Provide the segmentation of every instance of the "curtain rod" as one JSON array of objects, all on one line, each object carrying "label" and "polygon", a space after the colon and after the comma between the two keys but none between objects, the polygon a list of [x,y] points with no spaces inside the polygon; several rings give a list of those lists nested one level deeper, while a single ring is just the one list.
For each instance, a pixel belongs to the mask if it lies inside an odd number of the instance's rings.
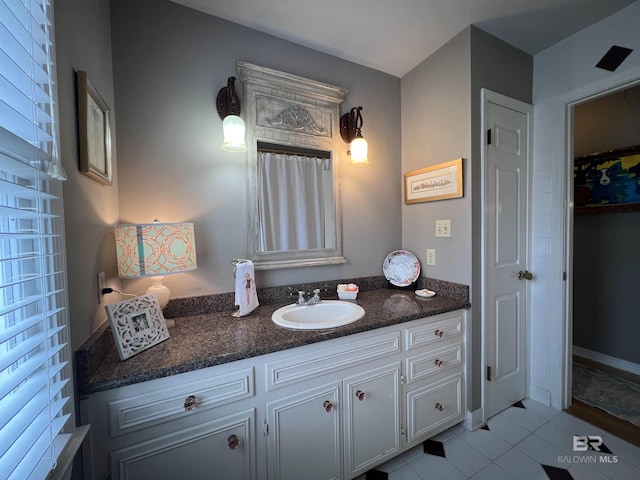
[{"label": "curtain rod", "polygon": [[257,142],[257,148],[258,152],[267,153],[291,155],[296,155],[329,159],[331,158],[331,152],[329,151],[317,150],[285,145],[274,144],[263,142]]}]

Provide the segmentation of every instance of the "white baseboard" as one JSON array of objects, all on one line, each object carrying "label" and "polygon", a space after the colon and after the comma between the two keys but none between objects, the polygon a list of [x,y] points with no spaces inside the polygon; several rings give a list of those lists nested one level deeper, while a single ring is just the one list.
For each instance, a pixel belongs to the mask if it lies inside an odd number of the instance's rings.
[{"label": "white baseboard", "polygon": [[473,431],[479,428],[484,425],[483,418],[483,410],[484,409],[480,408],[473,412],[467,410],[465,418],[463,425],[467,430]]},{"label": "white baseboard", "polygon": [[592,360],[611,367],[631,373],[636,375],[640,375],[640,365],[635,363],[590,350],[585,348],[574,345],[573,348],[573,354]]},{"label": "white baseboard", "polygon": [[545,406],[551,406],[551,393],[547,390],[532,384],[529,384],[528,387],[527,397]]}]

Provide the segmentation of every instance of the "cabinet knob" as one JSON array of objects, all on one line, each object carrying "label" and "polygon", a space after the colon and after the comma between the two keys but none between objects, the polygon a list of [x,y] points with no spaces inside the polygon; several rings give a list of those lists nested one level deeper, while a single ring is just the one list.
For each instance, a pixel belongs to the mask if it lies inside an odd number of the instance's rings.
[{"label": "cabinet knob", "polygon": [[184,410],[187,411],[191,411],[195,409],[197,405],[197,400],[195,396],[191,395],[185,399],[184,404]]},{"label": "cabinet knob", "polygon": [[435,331],[435,335],[438,337],[442,338],[444,334],[444,331],[440,330],[441,329],[436,329]]},{"label": "cabinet knob", "polygon": [[333,411],[335,407],[333,403],[327,400],[323,403],[323,405],[326,411],[327,412],[329,413]]},{"label": "cabinet knob", "polygon": [[438,368],[442,368],[444,365],[444,361],[437,359],[436,359],[434,363]]},{"label": "cabinet knob", "polygon": [[435,408],[439,411],[441,412],[445,409],[444,405],[438,402],[435,404]]},{"label": "cabinet knob", "polygon": [[240,443],[240,439],[234,434],[232,434],[232,435],[228,437],[228,447],[230,450],[234,450],[238,449]]},{"label": "cabinet knob", "polygon": [[355,392],[355,396],[359,399],[357,400],[362,401],[366,398],[366,393],[360,390],[358,390]]}]

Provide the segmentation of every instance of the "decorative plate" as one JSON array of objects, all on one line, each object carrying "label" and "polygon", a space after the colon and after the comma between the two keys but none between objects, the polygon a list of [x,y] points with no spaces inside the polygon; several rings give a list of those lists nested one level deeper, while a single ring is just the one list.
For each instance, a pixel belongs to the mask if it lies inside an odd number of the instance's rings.
[{"label": "decorative plate", "polygon": [[416,257],[410,252],[402,250],[397,250],[390,253],[385,259],[383,263],[383,272],[386,279],[395,286],[404,287],[410,285],[418,279],[420,272],[420,264]]}]

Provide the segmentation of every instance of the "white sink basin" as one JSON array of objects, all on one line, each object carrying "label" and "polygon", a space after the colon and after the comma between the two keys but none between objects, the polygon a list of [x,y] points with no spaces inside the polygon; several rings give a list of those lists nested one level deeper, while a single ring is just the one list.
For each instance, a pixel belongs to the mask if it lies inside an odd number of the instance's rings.
[{"label": "white sink basin", "polygon": [[336,300],[322,300],[320,303],[307,306],[303,306],[295,304],[283,307],[275,311],[272,316],[273,322],[285,328],[298,329],[321,329],[334,328],[352,323],[363,317],[365,313],[364,309],[360,306],[354,303]]}]

